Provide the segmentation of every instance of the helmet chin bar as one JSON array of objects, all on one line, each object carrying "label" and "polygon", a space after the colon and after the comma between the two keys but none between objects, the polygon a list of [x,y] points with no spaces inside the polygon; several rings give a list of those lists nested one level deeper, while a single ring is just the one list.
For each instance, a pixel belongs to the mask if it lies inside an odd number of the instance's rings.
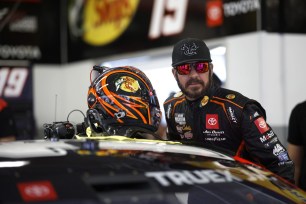
[{"label": "helmet chin bar", "polygon": [[104,136],[119,135],[125,136],[131,138],[139,138],[148,139],[147,137],[155,139],[162,140],[162,138],[158,137],[160,136],[151,131],[146,128],[135,126],[115,125],[114,126],[103,123],[101,117],[99,113],[96,109],[88,109],[86,115],[87,113],[87,122],[89,126],[94,132],[103,134]]},{"label": "helmet chin bar", "polygon": [[105,132],[105,127],[103,127],[103,125],[100,114],[99,113],[96,109],[88,109],[86,113],[87,122],[89,126],[94,132],[99,133]]}]

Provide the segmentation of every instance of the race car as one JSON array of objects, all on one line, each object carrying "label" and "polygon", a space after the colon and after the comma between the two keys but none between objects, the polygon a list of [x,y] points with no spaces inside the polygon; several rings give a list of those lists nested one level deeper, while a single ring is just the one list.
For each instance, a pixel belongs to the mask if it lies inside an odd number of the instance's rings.
[{"label": "race car", "polygon": [[281,203],[306,203],[306,193],[302,190],[267,170],[257,165],[242,159],[232,157],[220,152],[192,145],[188,145],[178,142],[143,139],[136,139],[120,136],[94,137],[78,137],[74,139],[44,140],[31,140],[0,143],[0,199],[3,204],[35,203],[88,204],[145,203],[189,204],[196,203],[261,203],[270,204]]}]

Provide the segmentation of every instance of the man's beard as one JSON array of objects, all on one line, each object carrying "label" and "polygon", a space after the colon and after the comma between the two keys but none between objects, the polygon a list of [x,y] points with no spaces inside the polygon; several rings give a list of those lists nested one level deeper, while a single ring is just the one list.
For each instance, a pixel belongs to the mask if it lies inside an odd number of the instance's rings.
[{"label": "man's beard", "polygon": [[204,96],[209,88],[212,86],[212,78],[210,74],[209,76],[209,80],[207,84],[205,84],[205,82],[201,80],[191,78],[191,79],[187,81],[186,86],[187,87],[191,84],[194,83],[198,83],[202,85],[202,88],[198,88],[196,87],[188,90],[186,89],[188,88],[184,88],[177,78],[177,80],[176,80],[179,87],[183,93],[184,94],[189,98],[193,99],[197,99]]}]

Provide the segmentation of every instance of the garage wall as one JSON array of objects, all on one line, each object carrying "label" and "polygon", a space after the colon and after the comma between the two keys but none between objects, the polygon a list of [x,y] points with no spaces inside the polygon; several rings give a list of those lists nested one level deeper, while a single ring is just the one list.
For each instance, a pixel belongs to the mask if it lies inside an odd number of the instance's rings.
[{"label": "garage wall", "polygon": [[[227,62],[227,80],[224,86],[231,89],[239,91],[249,97],[257,100],[263,105],[267,112],[268,118],[268,123],[273,127],[280,138],[285,144],[286,130],[290,112],[294,105],[298,102],[306,99],[306,92],[303,88],[305,84],[306,69],[302,68],[306,63],[306,59],[303,54],[306,53],[306,35],[298,35],[288,34],[284,35],[261,32],[232,36],[227,38],[217,39],[206,41],[209,47],[220,45],[226,46],[227,50],[226,54]],[[92,66],[98,63],[120,59],[134,58],[138,56],[150,56],[143,61],[128,62],[129,63],[144,70],[149,76],[154,70],[159,73],[160,78],[156,79],[152,77],[152,82],[160,97],[160,104],[168,94],[168,88],[172,89],[173,79],[160,79],[171,72],[170,68],[172,47],[159,50],[146,51],[129,55],[123,55],[113,56],[97,60],[89,60],[61,66],[34,65],[34,108],[38,131],[38,137],[42,137],[42,133],[41,128],[43,123],[48,122],[49,123],[55,121],[55,108],[56,106],[56,121],[66,120],[67,116],[72,109],[79,109],[85,112],[87,108],[86,101],[87,89],[89,85],[89,73]],[[74,113],[69,117],[70,121],[79,122],[83,120],[81,113]],[[57,104],[55,107],[55,101],[57,95]]]}]

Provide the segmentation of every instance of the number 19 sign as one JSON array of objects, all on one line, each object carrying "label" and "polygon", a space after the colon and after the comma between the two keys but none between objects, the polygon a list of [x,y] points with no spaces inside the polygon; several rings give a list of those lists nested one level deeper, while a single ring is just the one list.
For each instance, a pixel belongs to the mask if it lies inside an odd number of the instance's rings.
[{"label": "number 19 sign", "polygon": [[19,98],[21,95],[24,89],[25,85],[29,72],[28,67],[6,67],[4,66],[0,68],[0,97],[7,98]]}]

